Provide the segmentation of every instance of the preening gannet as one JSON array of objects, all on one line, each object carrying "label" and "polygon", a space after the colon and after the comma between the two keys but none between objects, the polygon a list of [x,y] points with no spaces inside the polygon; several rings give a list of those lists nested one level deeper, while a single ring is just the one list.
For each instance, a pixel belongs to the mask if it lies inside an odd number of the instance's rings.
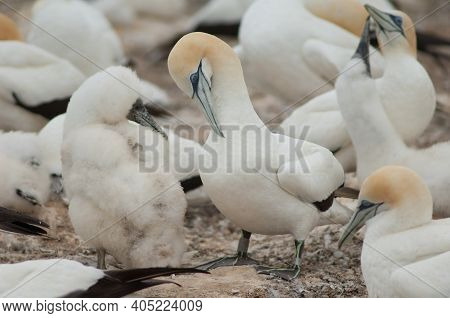
[{"label": "preening gannet", "polygon": [[51,259],[30,261],[14,264],[6,264],[0,265],[0,279],[2,283],[0,289],[0,297],[21,298],[36,298],[40,297],[47,298],[113,298],[122,297],[146,288],[168,283],[172,283],[171,281],[155,279],[164,276],[169,276],[174,274],[193,273],[205,273],[197,269],[155,268],[148,268],[104,271],[86,266],[78,262],[64,259]]},{"label": "preening gannet", "polygon": [[341,237],[339,247],[344,243],[366,223],[366,229],[361,258],[361,266],[369,297],[450,297],[450,275],[448,271],[450,264],[450,219],[432,220],[433,206],[432,196],[426,185],[416,173],[408,168],[397,166],[386,166],[376,171],[365,180],[361,188],[359,206]]},{"label": "preening gannet", "polygon": [[[178,181],[166,166],[167,136],[156,123],[139,97],[140,81],[132,71],[123,67],[111,67],[91,77],[73,94],[65,119],[62,156],[64,185],[69,201],[69,215],[76,231],[88,244],[98,249],[99,267],[104,267],[104,252],[109,253],[128,268],[155,266],[179,266],[185,249],[183,223],[187,203],[182,189]],[[147,129],[129,123],[128,119],[149,127]]]},{"label": "preening gannet", "polygon": [[[0,42],[0,129],[7,130],[37,131],[45,125],[48,119],[65,112],[70,96],[81,83],[85,77],[73,65],[39,48],[19,41],[17,37],[2,37],[7,40]],[[0,14],[0,29],[4,28],[4,20]]]},{"label": "preening gannet", "polygon": [[[362,5],[356,0],[262,0],[254,2],[246,12],[242,20],[239,32],[239,45],[236,50],[243,64],[247,82],[258,89],[276,96],[288,103],[297,102],[302,99],[306,100],[332,89],[333,81],[327,84],[327,80],[332,80],[351,57],[358,43],[358,37],[361,33],[367,14]],[[383,63],[381,56],[374,49],[374,54],[378,58],[379,72],[381,74]],[[273,79],[276,73],[278,78]]]},{"label": "preening gannet", "polygon": [[[427,149],[417,149],[409,148],[404,142],[388,116],[383,103],[383,96],[380,92],[378,82],[370,77],[370,65],[367,47],[368,25],[362,37],[357,52],[348,65],[348,70],[339,77],[336,83],[336,90],[341,112],[355,149],[357,160],[357,177],[360,182],[366,179],[372,172],[381,167],[392,164],[405,166],[415,171],[422,177],[432,193],[434,202],[434,212],[441,216],[449,216],[450,198],[447,193],[450,186],[450,173],[448,169],[448,163],[450,159],[450,142],[439,143]],[[388,44],[400,50],[405,44],[406,38],[402,35],[401,16],[375,11],[379,15],[373,17],[383,23],[382,37],[389,37],[392,41]],[[421,89],[415,85],[417,78],[405,77],[403,90],[410,92]],[[403,120],[412,121],[405,115]],[[419,111],[420,104],[414,107]],[[416,97],[421,101],[421,95]],[[376,9],[370,7],[371,12]]]},{"label": "preening gannet", "polygon": [[271,133],[265,126],[254,110],[245,85],[243,73],[238,57],[226,43],[215,37],[204,33],[192,33],[185,36],[178,42],[169,55],[168,64],[170,74],[180,89],[198,102],[210,124],[212,130],[205,144],[209,156],[205,156],[205,163],[200,168],[200,174],[207,192],[213,202],[224,215],[244,230],[239,245],[237,255],[209,263],[206,268],[254,263],[247,254],[251,232],[268,235],[291,234],[295,237],[295,263],[292,269],[278,269],[260,268],[260,272],[267,274],[274,274],[286,279],[292,279],[298,276],[300,269],[300,259],[304,241],[311,230],[318,224],[320,218],[319,211],[327,211],[333,203],[334,193],[344,182],[344,171],[330,151],[314,144]]},{"label": "preening gannet", "polygon": [[46,223],[40,220],[30,216],[2,207],[0,207],[0,230],[11,233],[26,235],[30,235],[45,236],[47,233],[46,229],[50,228]]},{"label": "preening gannet", "polygon": [[[433,84],[427,72],[416,59],[416,37],[412,21],[406,14],[396,11],[385,13],[372,7],[367,7],[375,13],[371,14],[376,23],[376,34],[384,59],[385,66],[383,76],[375,80],[376,88],[389,119],[403,140],[408,143],[413,142],[428,126],[433,116],[436,105],[436,97]],[[336,91],[331,91],[313,99],[292,113],[280,126],[282,132],[292,136],[298,136],[301,130],[308,126],[308,135],[306,139],[312,142],[317,143],[333,151],[345,170],[354,170],[356,161],[350,137],[340,111]],[[395,16],[399,24],[393,29],[383,22],[383,16]],[[351,95],[353,91],[346,91]],[[346,67],[343,72],[347,72]]]}]

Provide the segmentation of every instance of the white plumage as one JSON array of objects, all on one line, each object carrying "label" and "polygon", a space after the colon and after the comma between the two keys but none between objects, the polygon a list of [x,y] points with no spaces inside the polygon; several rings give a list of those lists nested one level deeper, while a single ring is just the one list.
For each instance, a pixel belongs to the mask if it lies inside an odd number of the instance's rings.
[{"label": "white plumage", "polygon": [[[362,6],[355,0],[348,1],[332,0],[260,0],[254,2],[247,11],[242,20],[239,32],[239,45],[236,49],[242,61],[247,81],[249,85],[267,93],[274,95],[289,103],[304,101],[329,90],[333,87],[333,80],[336,75],[348,61],[357,45],[359,36],[367,14]],[[382,58],[374,51],[379,60],[378,65],[382,70]]]},{"label": "white plumage", "polygon": [[0,206],[10,209],[23,212],[30,215],[40,217],[43,212],[42,205],[46,203],[49,197],[50,181],[48,177],[42,170],[36,169],[16,159],[0,153],[0,174],[2,178],[0,185]]},{"label": "white plumage", "polygon": [[[132,71],[122,67],[113,67],[88,79],[73,96],[66,116],[63,147],[63,171],[64,183],[70,202],[69,213],[76,232],[91,245],[100,250],[104,249],[127,267],[170,266],[179,266],[185,248],[183,230],[183,223],[186,204],[184,193],[175,177],[165,170],[167,144],[163,136],[150,129],[145,129],[145,139],[138,133],[143,128],[129,123],[127,118],[139,103],[140,81]],[[140,151],[142,141],[149,142],[153,140],[153,151]]]},{"label": "white plumage", "polygon": [[[398,32],[394,33],[389,37],[383,37],[383,33],[379,32],[378,37],[382,47],[382,51],[385,62],[384,76],[376,79],[376,88],[387,115],[395,129],[406,143],[410,143],[420,136],[429,124],[433,116],[436,104],[436,97],[434,87],[428,73],[416,59],[415,31],[409,18],[402,13],[396,13],[403,18],[403,25],[408,41]],[[299,137],[302,130],[308,128],[307,140],[317,143],[335,152],[337,157],[346,170],[351,170],[355,168],[356,161],[349,136],[341,113],[335,91],[331,91],[313,99],[292,113],[280,126],[283,132],[289,135]],[[352,95],[352,91],[347,89],[346,94]],[[391,40],[398,36],[402,38],[395,41]]]},{"label": "white plumage", "polygon": [[360,205],[341,238],[342,243],[365,223],[366,229],[361,258],[361,266],[369,297],[450,297],[450,275],[447,270],[450,263],[450,219],[432,220],[433,206],[431,193],[418,175],[410,169],[396,166],[389,166],[380,169],[369,176],[362,185],[360,196]]},{"label": "white plumage", "polygon": [[308,234],[319,222],[319,213],[313,203],[328,199],[344,181],[344,174],[341,166],[328,150],[314,144],[292,139],[286,136],[273,134],[267,129],[254,110],[245,85],[241,66],[237,57],[228,45],[215,37],[202,33],[191,33],[182,38],[173,49],[169,57],[169,70],[173,78],[181,90],[190,96],[194,96],[202,107],[213,129],[205,144],[209,151],[204,165],[200,166],[200,172],[206,191],[219,210],[229,219],[247,232],[269,235],[292,234],[298,242],[305,240]]},{"label": "white plumage", "polygon": [[[382,100],[376,83],[367,72],[364,62],[359,58],[353,58],[349,64],[349,70],[340,76],[336,84],[337,95],[342,115],[356,151],[357,163],[357,176],[360,183],[375,170],[383,166],[391,164],[406,166],[415,171],[423,178],[432,193],[434,202],[434,210],[437,215],[449,215],[450,201],[447,191],[450,185],[450,177],[447,164],[450,159],[450,143],[446,142],[438,144],[426,149],[417,149],[409,148],[403,141],[389,119],[383,107]],[[416,79],[404,78],[407,83]],[[401,37],[396,40],[401,41]]]},{"label": "white plumage", "polygon": [[[0,106],[2,110],[0,114],[0,128],[6,130],[38,131],[44,126],[51,115],[65,112],[68,99],[84,80],[84,76],[70,63],[51,54],[35,46],[16,41],[0,41]],[[61,104],[57,106],[48,114],[41,112],[43,104],[55,102],[61,100]],[[17,106],[19,100],[25,107]]]}]

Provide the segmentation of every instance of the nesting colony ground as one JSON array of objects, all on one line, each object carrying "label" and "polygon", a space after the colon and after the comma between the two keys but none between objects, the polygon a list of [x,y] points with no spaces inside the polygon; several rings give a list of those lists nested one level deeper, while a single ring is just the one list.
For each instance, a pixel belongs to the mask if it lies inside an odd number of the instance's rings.
[{"label": "nesting colony ground", "polygon": [[[214,269],[211,275],[182,276],[174,279],[184,287],[164,286],[141,292],[140,296],[161,297],[362,297],[367,296],[361,274],[360,265],[361,237],[357,236],[341,251],[337,250],[337,242],[341,230],[340,226],[325,226],[314,230],[306,242],[301,277],[293,283],[256,274],[253,268],[247,267]],[[205,135],[198,133],[200,127],[206,123],[199,109],[179,91],[168,74],[165,60],[147,53],[152,46],[163,38],[175,33],[180,22],[163,21],[143,16],[130,28],[119,30],[128,54],[137,61],[138,75],[163,87],[175,101],[169,110],[175,116],[167,121],[173,127],[182,124],[188,124],[194,128],[194,137],[201,142]],[[234,253],[239,237],[239,230],[218,212],[202,189],[189,195],[189,207],[185,223],[188,249],[183,265],[192,266],[222,255]],[[0,263],[11,263],[33,259],[62,257],[76,260],[89,265],[95,265],[96,259],[95,252],[83,244],[74,233],[65,207],[59,204],[53,204],[49,207],[57,217],[53,234],[57,240],[25,238],[0,233]],[[439,105],[433,123],[417,143],[418,146],[427,146],[433,143],[450,139],[450,60],[437,61],[430,56],[420,55],[419,59],[429,72],[437,89]],[[251,255],[265,264],[276,266],[288,266],[293,259],[293,241],[289,236],[267,237],[255,235],[250,246]],[[252,92],[252,97],[257,111],[264,120],[270,120],[286,109],[285,105],[261,92]],[[425,31],[444,36],[450,28],[450,5],[444,10],[423,21],[417,28]],[[417,20],[445,1],[405,1],[405,11]],[[9,0],[10,4],[29,17],[29,1]],[[1,4],[0,10],[14,17],[26,31],[28,22],[14,14]],[[119,266],[112,258],[107,258],[110,267]],[[288,115],[289,111],[275,121],[279,122]],[[225,39],[233,44],[236,39]]]}]

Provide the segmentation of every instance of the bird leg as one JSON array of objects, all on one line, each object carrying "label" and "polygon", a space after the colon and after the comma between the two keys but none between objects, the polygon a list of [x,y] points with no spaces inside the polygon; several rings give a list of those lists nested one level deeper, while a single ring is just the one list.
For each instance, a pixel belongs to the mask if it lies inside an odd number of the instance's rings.
[{"label": "bird leg", "polygon": [[251,234],[252,233],[242,230],[242,234],[239,242],[236,255],[220,258],[201,265],[197,267],[198,269],[209,270],[220,267],[231,266],[258,265],[258,262],[248,256],[248,250]]},{"label": "bird leg", "polygon": [[259,274],[272,275],[281,278],[285,280],[290,281],[298,277],[300,273],[301,263],[301,257],[303,250],[304,244],[304,240],[295,240],[295,248],[296,248],[294,265],[293,268],[286,269],[280,268],[273,268],[262,266],[258,266],[256,269]]},{"label": "bird leg", "polygon": [[97,268],[102,270],[106,270],[106,260],[105,262],[106,253],[105,249],[101,248],[99,248],[96,250],[97,254]]}]

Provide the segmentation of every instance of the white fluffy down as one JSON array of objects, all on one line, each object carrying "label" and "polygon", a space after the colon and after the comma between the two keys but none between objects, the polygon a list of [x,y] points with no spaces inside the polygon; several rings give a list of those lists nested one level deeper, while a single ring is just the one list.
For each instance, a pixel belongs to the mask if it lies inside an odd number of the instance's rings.
[{"label": "white fluffy down", "polygon": [[[178,182],[170,172],[163,171],[162,166],[157,166],[155,170],[150,172],[143,172],[140,160],[146,160],[150,158],[164,162],[165,151],[155,151],[151,156],[139,157],[139,128],[135,125],[128,123],[126,116],[139,95],[127,86],[139,88],[139,80],[134,73],[123,67],[107,69],[108,73],[99,73],[87,81],[74,95],[67,114],[62,154],[64,185],[70,201],[69,213],[76,232],[93,247],[104,249],[127,267],[179,266],[185,249],[183,223],[187,203],[183,192]],[[165,149],[165,139],[147,128],[145,133],[160,139],[161,149]],[[112,78],[110,74],[122,81],[126,86]],[[91,111],[86,111],[87,106]]]}]

